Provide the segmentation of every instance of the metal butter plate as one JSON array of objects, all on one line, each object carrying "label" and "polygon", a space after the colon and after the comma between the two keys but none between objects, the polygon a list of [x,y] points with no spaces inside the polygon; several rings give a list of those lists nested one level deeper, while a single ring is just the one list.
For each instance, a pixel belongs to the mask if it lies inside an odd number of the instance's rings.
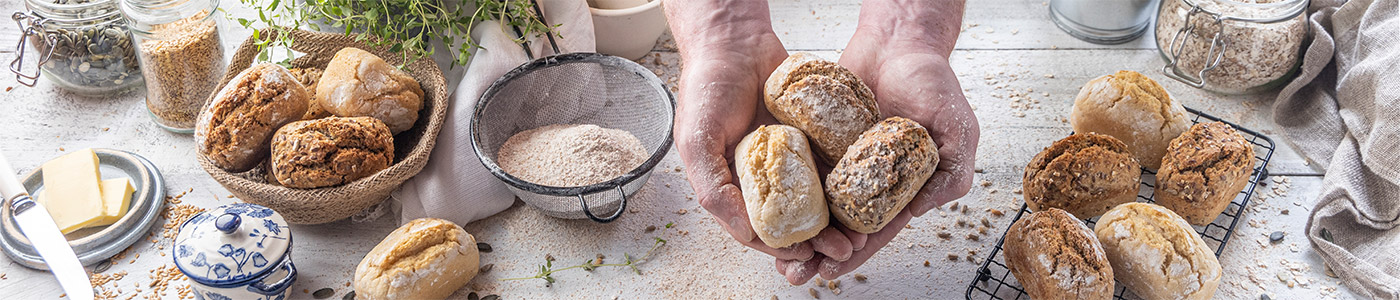
[{"label": "metal butter plate", "polygon": [[[70,244],[83,266],[90,266],[115,255],[145,237],[155,220],[159,217],[165,201],[165,183],[154,164],[139,155],[119,150],[94,148],[99,160],[99,168],[103,179],[129,177],[135,190],[132,196],[128,213],[112,225],[81,229],[67,235]],[[48,269],[39,255],[20,231],[9,208],[0,208],[0,249],[14,261],[27,267],[43,270]],[[31,195],[37,194],[44,188],[42,168],[36,168],[20,178]]]}]

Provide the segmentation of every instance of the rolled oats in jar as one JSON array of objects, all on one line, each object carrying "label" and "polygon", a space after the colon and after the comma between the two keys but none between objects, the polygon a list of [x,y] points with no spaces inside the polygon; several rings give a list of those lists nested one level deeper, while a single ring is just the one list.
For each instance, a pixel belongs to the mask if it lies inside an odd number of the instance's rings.
[{"label": "rolled oats in jar", "polygon": [[1277,87],[1293,77],[1300,63],[1302,43],[1308,34],[1305,11],[1309,0],[1163,0],[1160,6],[1156,28],[1157,45],[1166,63],[1163,72],[1170,77],[1196,87],[1215,92],[1230,94],[1245,94],[1259,92]]},{"label": "rolled oats in jar", "polygon": [[226,70],[225,54],[221,38],[222,32],[221,17],[215,16],[218,8],[218,0],[123,0],[122,10],[131,24],[143,73],[146,79],[147,107],[154,121],[163,128],[174,132],[189,133],[193,131],[195,120],[210,95],[214,93]]}]

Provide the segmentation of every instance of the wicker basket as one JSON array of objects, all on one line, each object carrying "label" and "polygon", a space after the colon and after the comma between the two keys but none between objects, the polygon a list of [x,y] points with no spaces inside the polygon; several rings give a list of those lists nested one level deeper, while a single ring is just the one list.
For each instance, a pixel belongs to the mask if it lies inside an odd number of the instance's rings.
[{"label": "wicker basket", "polygon": [[[270,207],[285,217],[290,224],[316,224],[332,222],[349,217],[388,198],[390,193],[423,169],[435,144],[436,137],[444,123],[448,102],[443,74],[431,59],[422,59],[408,65],[406,71],[419,82],[426,93],[423,110],[416,124],[410,130],[394,135],[395,162],[387,168],[369,176],[342,185],[313,189],[298,189],[281,186],[270,175],[268,162],[243,173],[232,173],[215,166],[205,155],[198,155],[200,164],[211,176],[236,196],[247,202]],[[292,49],[307,54],[292,61],[293,67],[309,67],[324,68],[338,50],[347,47],[357,47],[375,54],[396,65],[403,62],[401,55],[389,52],[387,47],[371,47],[352,36],[296,30],[291,32],[295,42]],[[220,85],[220,89],[237,74],[250,66],[258,54],[251,37],[239,46]]]}]

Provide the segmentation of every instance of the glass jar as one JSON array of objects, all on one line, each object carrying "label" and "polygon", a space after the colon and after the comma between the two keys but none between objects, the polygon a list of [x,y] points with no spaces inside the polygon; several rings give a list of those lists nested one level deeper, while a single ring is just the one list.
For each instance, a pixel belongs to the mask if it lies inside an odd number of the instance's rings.
[{"label": "glass jar", "polygon": [[121,8],[133,33],[136,50],[146,81],[148,111],[156,123],[167,130],[183,133],[192,133],[196,117],[221,80],[227,67],[222,39],[224,27],[222,17],[216,16],[219,0],[122,0]]},{"label": "glass jar", "polygon": [[1245,94],[1261,92],[1280,86],[1294,76],[1300,64],[1302,44],[1308,34],[1305,13],[1309,0],[1163,0],[1160,6],[1156,30],[1157,47],[1166,62],[1163,71],[1167,76],[1195,87],[1224,94]]},{"label": "glass jar", "polygon": [[131,35],[119,10],[116,0],[25,0],[29,13],[17,12],[13,16],[25,34],[16,53],[25,53],[25,44],[29,44],[40,57],[37,73],[32,75],[20,73],[21,65],[14,71],[27,81],[20,82],[31,87],[41,74],[59,87],[79,94],[94,95],[124,91],[142,82],[142,75],[135,54]]},{"label": "glass jar", "polygon": [[1152,8],[1155,0],[1049,0],[1049,7],[1051,18],[1059,28],[1072,36],[1088,42],[1100,44],[1118,44],[1134,40],[1141,36],[1147,29],[1152,17]]}]

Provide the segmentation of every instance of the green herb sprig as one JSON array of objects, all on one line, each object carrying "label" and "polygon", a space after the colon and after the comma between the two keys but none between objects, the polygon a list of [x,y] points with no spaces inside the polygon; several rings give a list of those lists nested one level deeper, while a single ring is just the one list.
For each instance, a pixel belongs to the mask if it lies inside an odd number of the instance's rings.
[{"label": "green herb sprig", "polygon": [[[472,50],[480,47],[469,35],[478,22],[497,19],[503,26],[519,28],[522,35],[514,41],[522,44],[532,37],[554,32],[559,25],[545,25],[534,12],[534,6],[530,0],[380,0],[376,1],[354,0],[239,0],[258,11],[258,19],[236,18],[241,27],[253,29],[253,37],[259,49],[258,61],[269,61],[273,49],[284,49],[287,53],[287,60],[280,63],[287,64],[294,55],[290,47],[294,42],[289,32],[294,29],[303,28],[320,31],[320,24],[343,28],[346,35],[355,34],[358,40],[367,42],[372,46],[388,46],[390,51],[399,54],[405,63],[401,67],[434,54],[433,41],[441,41],[454,51],[454,65],[465,65],[469,60]],[[278,32],[275,38],[266,33],[271,31]]]},{"label": "green herb sprig", "polygon": [[[669,242],[659,237],[654,237],[654,242],[651,248],[642,256],[634,259],[627,253],[623,254],[624,262],[610,264],[606,263],[602,263],[602,259],[588,259],[584,263],[576,265],[555,269],[552,265],[552,259],[547,258],[545,264],[540,266],[539,272],[533,276],[527,277],[511,278],[501,279],[501,281],[509,281],[539,279],[544,280],[547,286],[552,285],[556,280],[552,275],[558,272],[573,269],[581,269],[585,271],[592,271],[601,267],[625,267],[629,268],[638,275],[642,275],[642,271],[637,266],[648,261],[648,260],[655,251]],[[665,225],[664,228],[669,229],[675,226],[673,222]]]}]

